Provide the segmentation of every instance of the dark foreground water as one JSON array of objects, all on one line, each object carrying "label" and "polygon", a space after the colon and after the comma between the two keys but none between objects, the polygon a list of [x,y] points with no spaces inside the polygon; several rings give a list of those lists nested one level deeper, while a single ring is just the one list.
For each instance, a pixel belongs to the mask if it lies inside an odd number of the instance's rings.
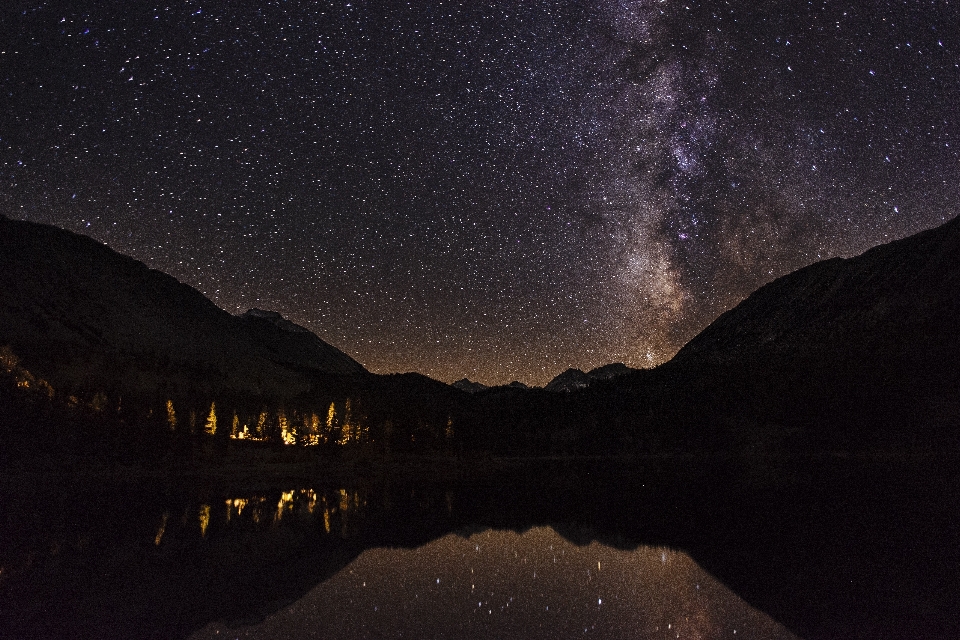
[{"label": "dark foreground water", "polygon": [[669,462],[554,462],[505,467],[479,481],[396,480],[391,473],[365,481],[236,486],[154,481],[92,487],[54,483],[8,488],[0,499],[0,636],[16,638],[773,638],[937,638],[960,637],[960,476],[955,462],[796,462],[743,461],[721,464],[692,459]]}]

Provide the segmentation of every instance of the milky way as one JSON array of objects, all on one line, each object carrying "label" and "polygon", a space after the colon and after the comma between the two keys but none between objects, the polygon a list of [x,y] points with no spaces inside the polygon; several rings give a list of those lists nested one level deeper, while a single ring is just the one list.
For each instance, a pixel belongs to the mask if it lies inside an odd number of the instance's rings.
[{"label": "milky way", "polygon": [[541,385],[566,367],[588,369],[614,360],[641,367],[662,362],[720,313],[772,278],[822,258],[851,254],[952,218],[960,200],[960,40],[960,10],[948,2],[501,2],[487,3],[263,2],[249,5],[191,0],[160,4],[12,2],[0,10],[0,207],[6,215],[79,230],[195,286],[229,312],[268,307],[311,329],[376,372],[416,370],[447,381],[465,376],[491,384],[518,379]]}]

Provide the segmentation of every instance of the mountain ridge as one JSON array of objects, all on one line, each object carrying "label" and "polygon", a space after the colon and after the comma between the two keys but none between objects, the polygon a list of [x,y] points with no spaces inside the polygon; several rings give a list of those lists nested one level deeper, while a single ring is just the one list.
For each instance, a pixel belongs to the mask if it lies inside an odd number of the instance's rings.
[{"label": "mountain ridge", "polygon": [[543,389],[554,392],[568,392],[589,387],[596,381],[611,380],[639,370],[627,366],[621,362],[617,362],[594,368],[587,372],[574,368],[569,368],[552,379]]},{"label": "mountain ridge", "polygon": [[[597,455],[614,452],[741,451],[762,447],[794,452],[939,447],[960,449],[960,367],[960,217],[933,229],[868,251],[855,258],[821,261],[773,281],[715,320],[670,360],[654,369],[632,370],[619,362],[586,372],[572,369],[558,375],[587,383],[562,394],[559,383],[548,389],[528,388],[517,382],[466,394],[468,380],[449,385],[415,374],[382,376],[354,372],[359,365],[281,315],[257,309],[232,317],[193,289],[83,236],[32,223],[0,221],[0,347],[8,346],[27,370],[53,385],[61,398],[92,397],[101,391],[131,407],[130,394],[138,394],[143,413],[155,415],[168,400],[195,413],[215,403],[249,421],[266,411],[310,413],[315,424],[334,407],[336,415],[361,417],[375,437],[400,449],[434,448],[485,451],[506,455]],[[332,356],[347,373],[323,364]]]},{"label": "mountain ridge", "polygon": [[[342,375],[356,375],[365,372],[361,365],[311,333],[281,331],[271,319],[236,317],[221,309],[194,288],[86,236],[47,225],[4,218],[0,221],[0,344],[8,344],[24,363],[56,386],[83,387],[102,384],[104,380],[129,393],[152,394],[159,389],[186,392],[194,388],[284,397],[305,391],[310,385],[302,376],[303,369]],[[306,355],[297,358],[298,348]]]},{"label": "mountain ridge", "polygon": [[959,216],[938,227],[898,240],[874,247],[855,257],[828,259],[797,270],[761,287],[732,309],[722,314],[682,348],[670,362],[680,363],[692,358],[705,358],[720,361],[728,360],[749,349],[761,350],[794,351],[802,338],[806,348],[834,343],[840,338],[856,338],[856,334],[869,337],[934,324],[927,329],[948,329],[948,319],[960,316],[960,273],[956,262],[960,252],[960,220]]}]

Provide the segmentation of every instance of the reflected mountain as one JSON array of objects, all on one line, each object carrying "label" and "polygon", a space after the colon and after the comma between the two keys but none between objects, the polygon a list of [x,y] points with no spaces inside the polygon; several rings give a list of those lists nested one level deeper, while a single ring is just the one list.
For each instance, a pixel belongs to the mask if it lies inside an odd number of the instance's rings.
[{"label": "reflected mountain", "polygon": [[573,544],[548,527],[535,527],[522,532],[487,530],[471,534],[449,534],[413,550],[379,548],[367,550],[337,574],[308,592],[303,598],[254,625],[238,629],[216,622],[190,637],[197,640],[228,636],[248,639],[293,638],[428,638],[455,637],[461,639],[595,637],[599,638],[728,637],[788,640],[796,637],[763,614],[750,607],[692,561],[688,555],[667,548],[641,547],[635,550],[621,550],[594,542],[583,546]]},{"label": "reflected mountain", "polygon": [[[389,474],[353,486],[317,483],[268,489],[140,484],[67,491],[4,492],[0,598],[5,604],[0,619],[4,636],[23,638],[187,637],[200,630],[256,624],[299,601],[329,580],[341,585],[357,558],[370,549],[415,549],[454,534],[463,539],[490,530],[520,533],[547,526],[574,545],[602,544],[606,555],[620,549],[649,555],[649,548],[681,552],[740,599],[799,636],[808,638],[955,637],[960,630],[954,606],[960,594],[960,532],[955,522],[960,496],[955,464],[940,469],[928,460],[885,464],[824,461],[797,466],[718,464],[690,457],[673,463],[651,462],[639,471],[634,464],[553,462],[505,467],[477,482],[401,482]],[[485,587],[500,595],[524,589],[508,571],[489,565]],[[437,579],[423,565],[399,559],[407,569],[399,588]],[[590,588],[572,579],[566,587],[573,607]],[[593,609],[584,606],[579,622],[597,624]],[[708,615],[711,625],[736,619],[715,612]],[[423,622],[399,616],[395,623],[413,629]],[[649,621],[679,620],[677,611]],[[463,542],[441,542],[462,551]],[[443,562],[452,566],[462,563],[453,556]],[[530,610],[528,626],[540,623]]]}]

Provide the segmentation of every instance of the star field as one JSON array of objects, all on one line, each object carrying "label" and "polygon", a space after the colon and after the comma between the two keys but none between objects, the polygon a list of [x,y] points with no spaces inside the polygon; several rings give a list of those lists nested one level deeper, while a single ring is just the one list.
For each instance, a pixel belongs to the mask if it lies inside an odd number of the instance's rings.
[{"label": "star field", "polygon": [[398,3],[273,1],[248,6],[215,1],[65,3],[13,1],[0,8],[0,209],[10,217],[50,223],[90,235],[195,287],[232,314],[256,307],[279,311],[378,372],[415,370],[448,382],[465,376],[491,385],[517,379],[541,385],[569,366],[587,369],[614,361],[642,367],[662,362],[720,313],[772,278],[822,258],[850,255],[956,216],[960,199],[960,10],[949,2],[679,2],[648,0]]}]

